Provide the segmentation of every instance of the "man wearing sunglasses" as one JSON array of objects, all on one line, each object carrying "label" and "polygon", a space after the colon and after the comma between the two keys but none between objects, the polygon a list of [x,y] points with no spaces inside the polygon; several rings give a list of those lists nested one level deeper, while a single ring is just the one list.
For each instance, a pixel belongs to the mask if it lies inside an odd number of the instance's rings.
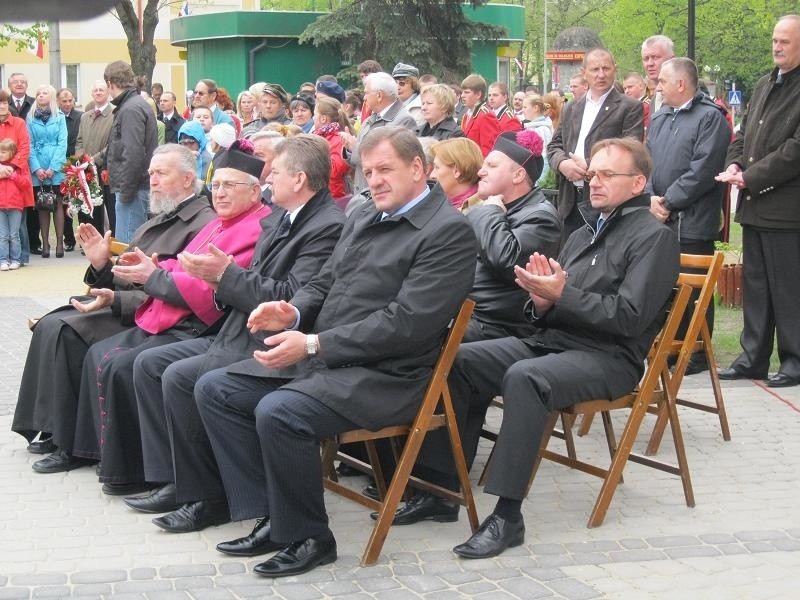
[{"label": "man wearing sunglasses", "polygon": [[589,201],[600,217],[572,234],[557,259],[534,253],[524,267],[514,266],[517,284],[529,294],[524,315],[540,329],[528,338],[510,337],[461,345],[449,381],[468,466],[474,459],[483,418],[493,396],[504,396],[503,422],[494,448],[494,461],[505,468],[490,471],[484,492],[500,497],[495,508],[472,538],[453,549],[462,558],[488,558],[524,542],[525,530],[521,508],[549,413],[588,399],[617,398],[633,390],[642,374],[645,356],[664,319],[666,305],[679,273],[679,248],[676,234],[650,214],[650,197],[643,193],[653,163],[641,142],[623,137],[595,143],[585,175]]}]

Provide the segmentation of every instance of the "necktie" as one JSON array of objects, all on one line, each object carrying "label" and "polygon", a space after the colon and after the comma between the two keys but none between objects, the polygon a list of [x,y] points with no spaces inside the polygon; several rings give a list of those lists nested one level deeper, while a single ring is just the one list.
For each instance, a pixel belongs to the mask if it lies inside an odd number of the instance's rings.
[{"label": "necktie", "polygon": [[291,220],[288,212],[283,218],[279,227],[276,234],[276,238],[280,239],[288,235],[291,225]]},{"label": "necktie", "polygon": [[102,110],[98,108],[95,108],[94,111],[94,117],[95,119],[102,115]]},{"label": "necktie", "polygon": [[598,218],[597,222],[596,231],[596,235],[599,234],[603,227],[606,221],[602,216]]},{"label": "necktie", "polygon": [[22,104],[22,100],[20,99],[16,99],[16,107],[18,111],[21,109]]}]

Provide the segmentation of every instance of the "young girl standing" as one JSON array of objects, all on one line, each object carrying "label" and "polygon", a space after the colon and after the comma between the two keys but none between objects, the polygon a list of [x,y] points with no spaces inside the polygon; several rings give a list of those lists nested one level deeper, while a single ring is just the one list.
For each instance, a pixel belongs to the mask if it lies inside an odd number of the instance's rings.
[{"label": "young girl standing", "polygon": [[11,173],[5,177],[0,177],[0,271],[16,270],[20,267],[21,257],[20,227],[23,215],[24,201],[24,193],[31,185],[31,180],[27,171],[21,170],[11,163],[17,152],[16,143],[9,139],[2,139],[0,143],[0,165],[12,169]]}]

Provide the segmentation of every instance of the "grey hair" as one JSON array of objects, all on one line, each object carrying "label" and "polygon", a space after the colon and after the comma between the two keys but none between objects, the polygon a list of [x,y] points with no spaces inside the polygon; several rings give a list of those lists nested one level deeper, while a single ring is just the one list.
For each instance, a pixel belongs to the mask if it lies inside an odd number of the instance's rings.
[{"label": "grey hair", "polygon": [[392,78],[390,74],[384,72],[370,73],[364,80],[365,90],[368,85],[372,91],[380,91],[387,95],[393,99],[397,99],[398,95],[398,87],[396,81]]},{"label": "grey hair", "polygon": [[170,143],[159,146],[157,146],[153,152],[153,156],[168,154],[174,154],[178,160],[178,166],[181,172],[190,172],[194,178],[193,188],[196,194],[202,189],[202,182],[197,179],[197,160],[194,154],[188,149],[178,144],[173,143]]},{"label": "grey hair", "polygon": [[285,155],[284,164],[294,173],[302,172],[306,174],[308,188],[312,191],[316,192],[328,186],[331,167],[329,143],[320,136],[312,134],[300,134],[292,137],[285,138],[274,147],[275,153],[275,159]]},{"label": "grey hair", "polygon": [[654,45],[660,45],[664,49],[669,52],[670,55],[674,55],[674,42],[667,36],[659,34],[648,37],[642,44],[641,50],[643,51],[647,48]]},{"label": "grey hair", "polygon": [[678,78],[683,78],[689,87],[696,92],[699,82],[699,78],[697,66],[691,59],[683,57],[677,57],[666,61],[662,64],[662,68],[668,64],[673,70],[673,74]]}]

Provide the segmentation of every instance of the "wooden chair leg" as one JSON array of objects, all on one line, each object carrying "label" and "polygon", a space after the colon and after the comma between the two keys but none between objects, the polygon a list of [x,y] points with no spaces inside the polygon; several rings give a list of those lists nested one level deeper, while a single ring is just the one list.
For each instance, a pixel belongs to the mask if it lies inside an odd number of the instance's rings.
[{"label": "wooden chair leg", "polygon": [[[601,417],[605,434],[610,457],[612,461],[617,449],[617,445],[616,438],[611,418],[610,411],[601,411]],[[620,483],[624,483],[624,478],[622,474],[620,474]]]},{"label": "wooden chair leg", "polygon": [[338,476],[335,469],[334,462],[339,446],[335,439],[331,438],[322,440],[321,459],[323,471],[323,476],[335,482],[338,482]]},{"label": "wooden chair leg", "polygon": [[373,470],[374,481],[378,492],[379,499],[382,500],[385,498],[387,491],[386,479],[385,478],[375,442],[374,440],[366,440],[365,444],[368,458]]},{"label": "wooden chair leg", "polygon": [[457,423],[450,396],[449,388],[445,387],[443,390],[443,395],[445,399],[444,406],[444,411],[447,417],[447,428],[460,485],[464,504],[466,508],[472,533],[476,532],[479,526],[479,522],[477,512],[474,501],[471,484],[462,445],[460,434],[458,430]]},{"label": "wooden chair leg", "polygon": [[574,439],[572,432],[572,423],[574,423],[575,415],[566,415],[562,412],[561,415],[562,429],[567,452],[567,454],[570,458],[575,459],[576,455]]},{"label": "wooden chair leg", "polygon": [[486,478],[487,478],[490,470],[493,458],[494,452],[494,445],[493,445],[488,456],[482,472],[478,481],[478,485],[481,486],[485,485]]},{"label": "wooden chair leg", "polygon": [[607,513],[611,500],[618,485],[625,465],[630,454],[648,405],[647,399],[641,397],[636,400],[617,447],[593,509],[586,527],[593,528],[601,525]]},{"label": "wooden chair leg", "polygon": [[559,417],[559,411],[552,411],[546,424],[540,445],[540,448],[534,463],[531,475],[527,486],[525,495],[527,496],[529,492],[541,462],[542,458],[542,452],[546,449],[554,430]]},{"label": "wooden chair leg", "polygon": [[591,427],[594,416],[594,413],[584,413],[582,417],[580,426],[577,433],[581,437],[587,435]]},{"label": "wooden chair leg", "polygon": [[658,405],[656,422],[645,450],[645,455],[650,456],[657,454],[661,442],[668,422],[668,412],[666,400]]},{"label": "wooden chair leg", "polygon": [[668,416],[671,427],[679,470],[687,506],[694,507],[695,503],[692,486],[681,428],[679,424],[677,406],[671,397],[666,399]]},{"label": "wooden chair leg", "polygon": [[711,341],[711,335],[708,329],[707,323],[703,322],[701,330],[701,334],[704,344],[704,349],[709,369],[709,374],[711,382],[721,429],[724,441],[730,441],[731,438],[727,415],[722,393],[720,382],[716,368],[716,362]]}]

